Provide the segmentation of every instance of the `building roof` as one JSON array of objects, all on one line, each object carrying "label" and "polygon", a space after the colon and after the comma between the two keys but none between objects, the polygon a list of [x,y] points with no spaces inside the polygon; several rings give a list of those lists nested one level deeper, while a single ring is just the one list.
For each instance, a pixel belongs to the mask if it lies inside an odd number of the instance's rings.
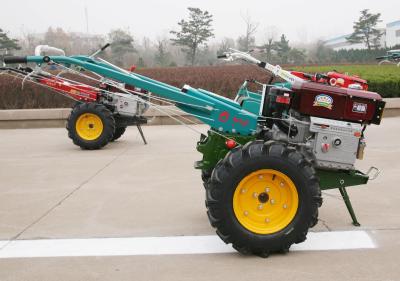
[{"label": "building roof", "polygon": [[349,34],[340,36],[324,41],[325,44],[327,44],[343,39],[345,39],[351,35],[352,34]]},{"label": "building roof", "polygon": [[387,27],[391,27],[398,26],[400,27],[400,20],[396,20],[398,21],[391,22],[386,25]]}]

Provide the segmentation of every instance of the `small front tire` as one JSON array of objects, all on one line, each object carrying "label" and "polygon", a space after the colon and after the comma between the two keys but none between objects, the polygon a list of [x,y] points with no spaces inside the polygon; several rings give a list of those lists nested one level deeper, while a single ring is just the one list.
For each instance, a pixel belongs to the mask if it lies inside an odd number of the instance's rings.
[{"label": "small front tire", "polygon": [[67,120],[67,126],[68,136],[72,139],[73,143],[79,146],[83,149],[91,150],[100,149],[110,142],[114,135],[115,129],[115,120],[110,110],[103,105],[95,103],[77,103]]}]

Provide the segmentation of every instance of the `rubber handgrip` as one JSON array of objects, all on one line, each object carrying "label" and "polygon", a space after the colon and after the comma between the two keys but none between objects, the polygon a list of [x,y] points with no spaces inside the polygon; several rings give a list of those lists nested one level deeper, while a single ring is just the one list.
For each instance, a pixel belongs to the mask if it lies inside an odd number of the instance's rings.
[{"label": "rubber handgrip", "polygon": [[102,51],[103,51],[110,46],[110,43],[108,43],[102,47],[101,50]]},{"label": "rubber handgrip", "polygon": [[227,58],[227,55],[225,54],[223,55],[218,55],[217,58],[219,59],[223,58]]},{"label": "rubber handgrip", "polygon": [[5,56],[3,59],[4,63],[7,64],[14,64],[23,63],[27,63],[27,57],[25,56]]}]

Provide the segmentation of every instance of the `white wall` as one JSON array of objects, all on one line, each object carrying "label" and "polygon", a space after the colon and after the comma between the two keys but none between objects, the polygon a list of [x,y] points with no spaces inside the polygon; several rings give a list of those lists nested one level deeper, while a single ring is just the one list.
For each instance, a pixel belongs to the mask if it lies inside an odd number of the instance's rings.
[{"label": "white wall", "polygon": [[392,47],[398,44],[400,44],[400,21],[396,21],[398,22],[390,23],[388,24],[386,30],[386,46],[388,47]]},{"label": "white wall", "polygon": [[348,36],[343,36],[336,39],[329,40],[329,41],[325,43],[325,46],[329,47],[335,50],[346,49],[364,49],[366,48],[365,44],[362,43],[354,44],[349,43],[346,38]]}]

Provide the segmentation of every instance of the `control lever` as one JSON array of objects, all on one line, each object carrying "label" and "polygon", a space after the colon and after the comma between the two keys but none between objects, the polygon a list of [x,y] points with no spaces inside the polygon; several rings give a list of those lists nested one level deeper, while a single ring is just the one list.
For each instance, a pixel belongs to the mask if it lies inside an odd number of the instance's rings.
[{"label": "control lever", "polygon": [[107,49],[110,45],[111,47],[111,44],[109,43],[107,43],[98,50],[89,56],[91,58],[92,58],[96,56],[100,53]]}]

